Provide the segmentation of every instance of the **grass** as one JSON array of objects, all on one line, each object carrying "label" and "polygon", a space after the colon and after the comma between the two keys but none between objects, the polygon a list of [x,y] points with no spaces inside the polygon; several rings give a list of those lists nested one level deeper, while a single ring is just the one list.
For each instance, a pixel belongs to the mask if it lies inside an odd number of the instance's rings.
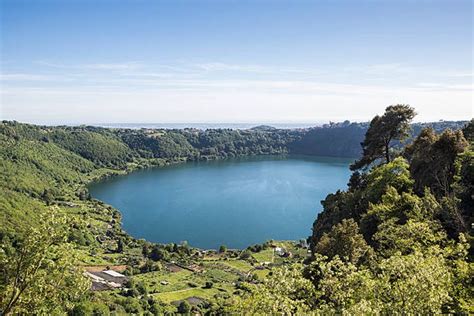
[{"label": "grass", "polygon": [[[198,297],[207,300],[213,299],[216,294],[232,293],[235,289],[234,284],[239,278],[241,269],[247,271],[251,269],[251,265],[243,261],[231,260],[231,265],[225,265],[226,261],[222,260],[217,262],[213,261],[203,263],[204,268],[203,272],[192,272],[184,269],[178,272],[160,271],[146,273],[137,275],[132,278],[136,281],[143,281],[146,285],[150,294],[166,303],[182,300],[191,297]],[[212,288],[204,288],[206,282],[212,282]],[[161,284],[164,280],[168,284]],[[224,267],[228,266],[229,270]]]},{"label": "grass", "polygon": [[88,248],[84,247],[80,248],[79,247],[75,249],[75,253],[77,256],[79,262],[83,265],[114,265],[113,261],[105,259],[104,258],[97,255],[94,256],[90,254],[90,248]]},{"label": "grass", "polygon": [[239,277],[234,273],[230,272],[217,268],[206,268],[206,269],[203,274],[199,274],[199,277],[204,279],[204,281],[211,281],[215,283],[230,283],[235,281]]},{"label": "grass", "polygon": [[253,267],[249,262],[242,260],[232,259],[227,260],[218,262],[220,263],[245,273],[252,269]]},{"label": "grass", "polygon": [[164,302],[169,303],[186,299],[192,297],[197,297],[208,300],[212,299],[215,295],[220,293],[227,292],[227,290],[223,289],[220,292],[218,288],[205,289],[201,288],[189,288],[181,290],[169,292],[159,293],[153,295],[153,297],[157,298]]},{"label": "grass", "polygon": [[261,280],[265,279],[268,275],[270,271],[269,269],[259,270],[258,271],[257,269],[252,272],[257,275],[259,280]]},{"label": "grass", "polygon": [[[181,271],[173,273],[165,271],[150,272],[144,274],[140,274],[133,277],[136,280],[145,282],[150,293],[157,293],[181,290],[185,289],[189,287],[188,282],[195,282],[195,278],[193,278],[193,272],[186,270],[181,270]],[[160,282],[164,281],[169,284],[164,285]]]},{"label": "grass", "polygon": [[273,254],[273,248],[269,248],[261,251],[257,253],[252,253],[252,255],[259,263],[268,262],[272,262],[274,257]]}]

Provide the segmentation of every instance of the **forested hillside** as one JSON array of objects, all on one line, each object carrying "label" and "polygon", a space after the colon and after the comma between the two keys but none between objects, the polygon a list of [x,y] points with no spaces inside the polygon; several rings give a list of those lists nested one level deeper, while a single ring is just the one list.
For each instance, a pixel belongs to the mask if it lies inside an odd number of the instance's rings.
[{"label": "forested hillside", "polygon": [[[116,313],[157,314],[180,311],[216,314],[239,312],[270,314],[306,313],[311,310],[323,312],[355,314],[405,312],[472,312],[472,256],[467,256],[472,238],[473,189],[474,184],[473,122],[444,122],[408,125],[414,115],[411,108],[396,106],[367,124],[345,122],[311,129],[281,130],[266,127],[247,130],[204,130],[110,129],[95,127],[38,126],[5,121],[0,124],[0,294],[0,308],[4,314],[26,313],[83,315]],[[313,255],[305,260],[305,249],[300,256],[263,268],[272,243],[253,246],[242,252],[223,251],[208,258],[187,245],[162,245],[134,239],[121,230],[120,212],[89,196],[85,184],[103,177],[129,172],[135,169],[193,160],[219,159],[228,157],[272,154],[302,154],[361,158],[354,163],[348,190],[332,193],[322,202],[324,209],[313,224],[313,234],[309,239]],[[130,283],[127,290],[90,292],[88,280],[82,276],[82,267],[92,265],[126,265]],[[159,281],[170,262],[203,267],[205,274],[183,272],[183,280],[174,275],[177,294],[184,286],[197,289],[190,292],[204,299],[197,305],[177,307],[170,303],[187,297],[165,296]],[[302,251],[294,245],[285,244],[295,252]]]},{"label": "forested hillside", "polygon": [[347,190],[328,195],[322,203],[324,208],[313,224],[313,233],[310,239],[312,255],[303,266],[293,265],[284,267],[260,285],[255,286],[245,295],[234,299],[233,311],[246,310],[252,313],[265,313],[304,314],[314,311],[324,314],[366,315],[371,314],[470,314],[474,312],[472,232],[474,198],[474,119],[461,131],[445,130],[439,135],[431,128],[423,129],[411,144],[401,149],[393,146],[410,137],[408,122],[415,116],[413,109],[407,106],[388,107],[384,115],[375,117],[370,124],[362,145],[362,155],[351,167],[353,173]]}]

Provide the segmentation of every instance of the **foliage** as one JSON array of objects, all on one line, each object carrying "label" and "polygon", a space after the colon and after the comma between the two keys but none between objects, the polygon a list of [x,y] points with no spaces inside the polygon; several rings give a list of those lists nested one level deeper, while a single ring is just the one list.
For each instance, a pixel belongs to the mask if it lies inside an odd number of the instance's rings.
[{"label": "foliage", "polygon": [[69,127],[64,129],[56,129],[50,133],[48,136],[52,142],[93,162],[101,166],[123,166],[128,159],[131,150],[114,135],[108,132],[99,133],[95,131],[90,131],[86,129],[74,128],[72,131]]},{"label": "foliage", "polygon": [[359,232],[358,224],[352,219],[344,219],[342,222],[334,226],[329,233],[324,233],[322,237],[316,245],[313,251],[331,258],[338,256],[346,260],[355,264],[364,258],[367,260],[371,256],[373,251]]},{"label": "foliage", "polygon": [[381,116],[375,116],[372,120],[366,133],[364,141],[361,143],[363,152],[362,157],[351,166],[351,170],[355,170],[367,167],[378,160],[383,159],[387,163],[391,161],[390,151],[392,144],[392,142],[396,140],[401,141],[405,140],[409,135],[408,133],[410,128],[409,124],[416,114],[413,108],[408,105],[393,105],[386,108],[385,113]]},{"label": "foliage", "polygon": [[18,245],[12,244],[8,239],[4,238],[1,245],[0,262],[1,279],[0,288],[2,295],[0,299],[1,309],[5,315],[20,313],[27,313],[33,310],[39,313],[47,313],[58,312],[64,309],[69,311],[73,306],[73,302],[80,299],[88,289],[90,285],[81,272],[75,265],[74,259],[71,255],[72,249],[71,245],[66,243],[67,233],[66,219],[56,214],[57,210],[52,210],[41,214],[40,226],[31,230],[24,240],[18,241]]},{"label": "foliage", "polygon": [[[311,280],[316,289],[315,308],[319,313],[340,314],[413,314],[467,313],[472,311],[473,294],[472,289],[472,254],[468,255],[468,239],[472,245],[472,236],[467,228],[472,224],[473,160],[472,143],[469,147],[462,132],[447,129],[438,134],[432,129],[423,129],[415,141],[402,152],[392,152],[382,165],[372,164],[377,160],[383,160],[383,154],[387,154],[387,147],[383,150],[382,142],[375,147],[379,150],[370,152],[367,142],[363,143],[364,155],[359,162],[359,167],[373,167],[354,172],[349,183],[349,189],[331,194],[322,202],[324,210],[315,221],[311,238],[311,246],[314,251],[311,262],[305,269],[305,277]],[[368,244],[374,250],[369,260],[350,260],[358,243],[362,249]],[[380,122],[381,118],[375,118],[365,139],[370,141],[373,135],[383,135],[385,127]],[[469,133],[473,121],[464,129]],[[361,235],[357,233],[359,226]]]},{"label": "foliage", "polygon": [[390,186],[398,192],[409,192],[413,185],[413,181],[410,176],[408,163],[402,158],[398,157],[391,162],[374,169],[368,174],[366,182],[365,194],[370,203],[371,202],[379,201],[380,199]]},{"label": "foliage", "polygon": [[[451,208],[446,220],[443,221],[448,232],[455,237],[459,235],[459,233],[466,233],[471,232],[471,234],[468,235],[471,241],[471,250],[474,251],[474,239],[471,238],[472,234],[472,225],[474,221],[474,145],[471,145],[470,150],[468,150],[459,156],[455,163],[456,167],[456,173],[454,179],[453,187],[455,199],[453,208]],[[474,252],[471,252],[471,256],[474,256]],[[469,230],[469,225],[471,222],[471,227]]]},{"label": "foliage", "polygon": [[439,197],[449,194],[452,190],[452,186],[456,170],[455,162],[459,154],[463,153],[468,144],[460,130],[456,131],[446,130],[440,135],[436,135],[432,129],[424,129],[421,133],[411,145],[407,147],[406,154],[410,160],[410,171],[415,181],[415,189],[418,193],[422,193],[425,187],[429,187],[434,194]]},{"label": "foliage", "polygon": [[415,314],[422,313],[440,313],[444,304],[447,304],[450,300],[451,274],[447,266],[443,257],[439,254],[434,254],[424,255],[420,252],[404,256],[397,254],[381,262],[379,267],[381,271],[380,275],[383,282],[381,299],[385,304],[384,309],[396,313],[404,313],[408,311]]},{"label": "foliage", "polygon": [[231,299],[231,305],[225,308],[227,313],[239,313],[243,312],[254,315],[265,315],[282,314],[286,315],[306,313],[311,309],[308,303],[312,300],[315,295],[315,291],[310,281],[304,278],[302,274],[302,267],[299,265],[292,265],[273,270],[271,275],[259,286],[248,284],[243,287],[248,291],[242,298],[236,297]]},{"label": "foliage", "polygon": [[376,263],[372,263],[370,267],[360,266],[340,260],[337,256],[332,260],[319,256],[306,269],[306,275],[313,283],[318,293],[315,298],[319,310],[325,313],[335,314],[381,314],[430,313],[439,314],[452,303],[452,272],[439,248],[432,248],[426,255],[418,251],[408,255],[397,253]]},{"label": "foliage", "polygon": [[91,315],[98,316],[105,316],[110,315],[110,311],[109,307],[105,304],[97,302],[88,302],[84,301],[76,305],[68,314],[71,316],[87,316]]},{"label": "foliage", "polygon": [[333,123],[319,127],[312,128],[303,133],[288,145],[290,152],[296,154],[323,156],[336,157],[344,157],[351,158],[358,157],[361,152],[359,144],[363,139],[367,129],[367,123],[351,123],[347,121],[343,123]]},{"label": "foliage", "polygon": [[178,313],[183,314],[187,314],[192,311],[191,310],[192,306],[191,307],[190,303],[185,300],[180,303],[178,307]]}]

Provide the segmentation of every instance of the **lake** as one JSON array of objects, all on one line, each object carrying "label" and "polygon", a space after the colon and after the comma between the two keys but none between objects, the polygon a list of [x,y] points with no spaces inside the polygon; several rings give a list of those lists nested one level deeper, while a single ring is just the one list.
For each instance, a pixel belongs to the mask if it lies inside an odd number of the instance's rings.
[{"label": "lake", "polygon": [[320,202],[328,194],[345,188],[350,176],[349,165],[352,160],[348,159],[321,157],[280,157],[266,156],[180,164],[159,168],[153,168],[134,172],[128,175],[115,177],[90,185],[89,189],[92,196],[115,207],[123,214],[123,229],[136,238],[142,238],[154,242],[165,243],[186,241],[193,246],[203,248],[217,248],[223,244],[231,248],[242,248],[271,239],[280,240],[296,240],[310,236],[313,222],[322,208]]}]

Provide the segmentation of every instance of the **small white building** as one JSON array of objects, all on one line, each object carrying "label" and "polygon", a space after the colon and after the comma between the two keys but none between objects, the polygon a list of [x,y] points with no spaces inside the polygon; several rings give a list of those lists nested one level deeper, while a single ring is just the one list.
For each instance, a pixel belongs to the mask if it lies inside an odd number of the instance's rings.
[{"label": "small white building", "polygon": [[119,288],[123,287],[127,280],[126,276],[113,270],[104,270],[102,271],[87,271],[83,274],[90,278],[92,282],[92,291],[105,290]]},{"label": "small white building", "polygon": [[286,252],[285,251],[283,248],[279,247],[276,247],[275,246],[274,251],[276,254],[281,256],[282,255]]},{"label": "small white building", "polygon": [[113,277],[124,278],[126,278],[126,276],[113,270],[105,270],[101,272],[105,273]]}]

